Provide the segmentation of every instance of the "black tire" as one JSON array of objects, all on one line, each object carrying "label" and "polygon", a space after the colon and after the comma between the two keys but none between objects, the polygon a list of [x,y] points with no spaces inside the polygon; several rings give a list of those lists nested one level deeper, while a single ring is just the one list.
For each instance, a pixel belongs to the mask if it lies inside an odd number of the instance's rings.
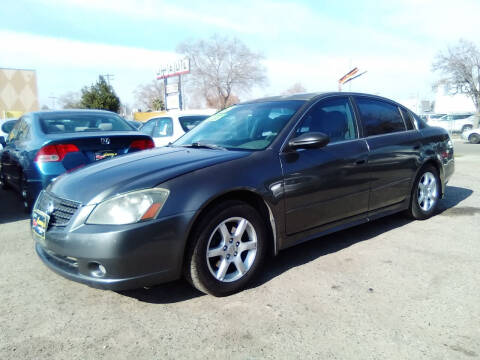
[{"label": "black tire", "polygon": [[469,142],[473,144],[479,144],[480,142],[480,135],[476,134],[471,134],[468,139]]},{"label": "black tire", "polygon": [[[217,205],[201,217],[196,224],[187,247],[184,271],[186,279],[196,288],[200,291],[215,296],[226,296],[244,289],[256,275],[263,264],[267,249],[267,235],[265,223],[260,214],[251,206],[243,202],[231,200]],[[238,242],[231,244],[225,244],[219,230],[222,223],[233,218],[246,220],[249,231],[243,231],[249,241],[252,233],[256,234],[256,252],[253,256],[253,250],[240,250],[234,254],[239,258],[233,258],[233,248]],[[216,257],[207,257],[207,249],[215,240],[215,235],[219,238],[215,249],[222,249],[225,253]],[[218,280],[212,272],[217,269],[217,276],[223,262],[226,261],[228,255],[230,263],[226,267],[224,281]],[[249,263],[247,271],[242,276],[235,263],[240,260]],[[228,229],[229,222],[226,225],[230,236],[235,228]],[[226,283],[226,276],[232,276],[232,280]],[[241,277],[235,280],[234,274]],[[230,250],[223,250],[228,246]],[[226,252],[232,251],[231,255]]]},{"label": "black tire", "polygon": [[[432,165],[428,164],[421,169],[413,185],[411,194],[410,205],[407,214],[412,218],[418,220],[422,220],[430,218],[435,212],[439,202],[441,195],[441,184],[437,169]],[[419,184],[424,182],[427,178],[427,173],[432,175],[435,180],[435,184],[431,184],[430,188],[432,193],[435,188],[436,193],[436,197],[434,201],[430,207],[424,203],[429,200],[425,200],[422,202],[423,206],[420,205],[420,194],[421,190]],[[425,195],[426,199],[430,197]],[[428,178],[431,176],[428,174]]]}]

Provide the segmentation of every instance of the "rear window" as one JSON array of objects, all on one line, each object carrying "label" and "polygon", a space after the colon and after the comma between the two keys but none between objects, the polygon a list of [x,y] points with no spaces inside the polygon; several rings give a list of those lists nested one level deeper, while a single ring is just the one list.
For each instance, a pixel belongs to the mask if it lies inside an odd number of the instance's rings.
[{"label": "rear window", "polygon": [[89,114],[73,114],[63,113],[59,114],[51,113],[41,114],[39,118],[42,130],[45,134],[66,133],[93,132],[118,131],[131,131],[135,129],[124,120],[117,116],[108,114],[97,114],[93,113]]},{"label": "rear window", "polygon": [[179,121],[183,130],[186,132],[190,131],[192,129],[196,126],[202,121],[208,117],[207,115],[197,115],[193,116],[183,116],[179,117]]}]

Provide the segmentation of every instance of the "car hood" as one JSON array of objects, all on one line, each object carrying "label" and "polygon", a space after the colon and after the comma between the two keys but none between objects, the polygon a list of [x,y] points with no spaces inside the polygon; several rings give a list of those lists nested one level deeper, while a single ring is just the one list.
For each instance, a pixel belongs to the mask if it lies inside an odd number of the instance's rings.
[{"label": "car hood", "polygon": [[59,197],[79,202],[83,204],[93,204],[120,193],[141,189],[153,187],[168,180],[195,170],[247,156],[250,152],[170,147],[165,147],[141,151],[107,160],[100,161],[70,173],[62,174],[46,189]]}]

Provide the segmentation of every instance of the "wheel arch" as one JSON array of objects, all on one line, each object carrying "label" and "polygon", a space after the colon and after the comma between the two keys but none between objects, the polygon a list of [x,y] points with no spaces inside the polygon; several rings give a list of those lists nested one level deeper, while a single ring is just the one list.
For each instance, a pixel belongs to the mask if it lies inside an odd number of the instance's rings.
[{"label": "wheel arch", "polygon": [[[418,169],[417,171],[414,179],[415,180],[416,180],[421,172],[426,166],[431,165],[437,170],[439,176],[440,184],[441,195],[440,198],[443,198],[445,190],[444,174],[444,170],[440,160],[434,157],[431,157],[426,159]],[[413,187],[415,183],[415,181],[414,181],[412,187],[412,191],[414,190]]]},{"label": "wheel arch", "polygon": [[[267,241],[268,251],[272,254],[276,255],[278,251],[277,236],[277,225],[272,210],[264,198],[259,194],[253,190],[248,188],[243,188],[239,189],[233,189],[227,192],[218,195],[208,200],[197,212],[192,220],[188,231],[186,249],[192,240],[193,242],[192,236],[196,229],[197,225],[203,216],[216,206],[226,201],[235,200],[246,203],[258,210],[264,221],[268,237]],[[186,251],[184,251],[184,260],[185,262]]]}]

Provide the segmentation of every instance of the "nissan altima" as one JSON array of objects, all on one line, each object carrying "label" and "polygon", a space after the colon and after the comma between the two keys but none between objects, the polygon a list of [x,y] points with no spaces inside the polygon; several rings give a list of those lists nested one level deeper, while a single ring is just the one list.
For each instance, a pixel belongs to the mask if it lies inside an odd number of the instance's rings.
[{"label": "nissan altima", "polygon": [[210,117],[168,147],[151,149],[93,164],[58,178],[39,196],[34,207],[31,224],[37,253],[46,265],[62,276],[97,288],[119,290],[153,285],[184,277],[200,291],[217,296],[225,296],[245,288],[259,273],[266,256],[308,240],[321,241],[321,236],[399,212],[405,212],[412,218],[422,220],[432,216],[454,170],[453,145],[446,130],[428,126],[414,113],[397,103],[382,97],[353,93],[316,93],[266,98],[234,105]]}]

